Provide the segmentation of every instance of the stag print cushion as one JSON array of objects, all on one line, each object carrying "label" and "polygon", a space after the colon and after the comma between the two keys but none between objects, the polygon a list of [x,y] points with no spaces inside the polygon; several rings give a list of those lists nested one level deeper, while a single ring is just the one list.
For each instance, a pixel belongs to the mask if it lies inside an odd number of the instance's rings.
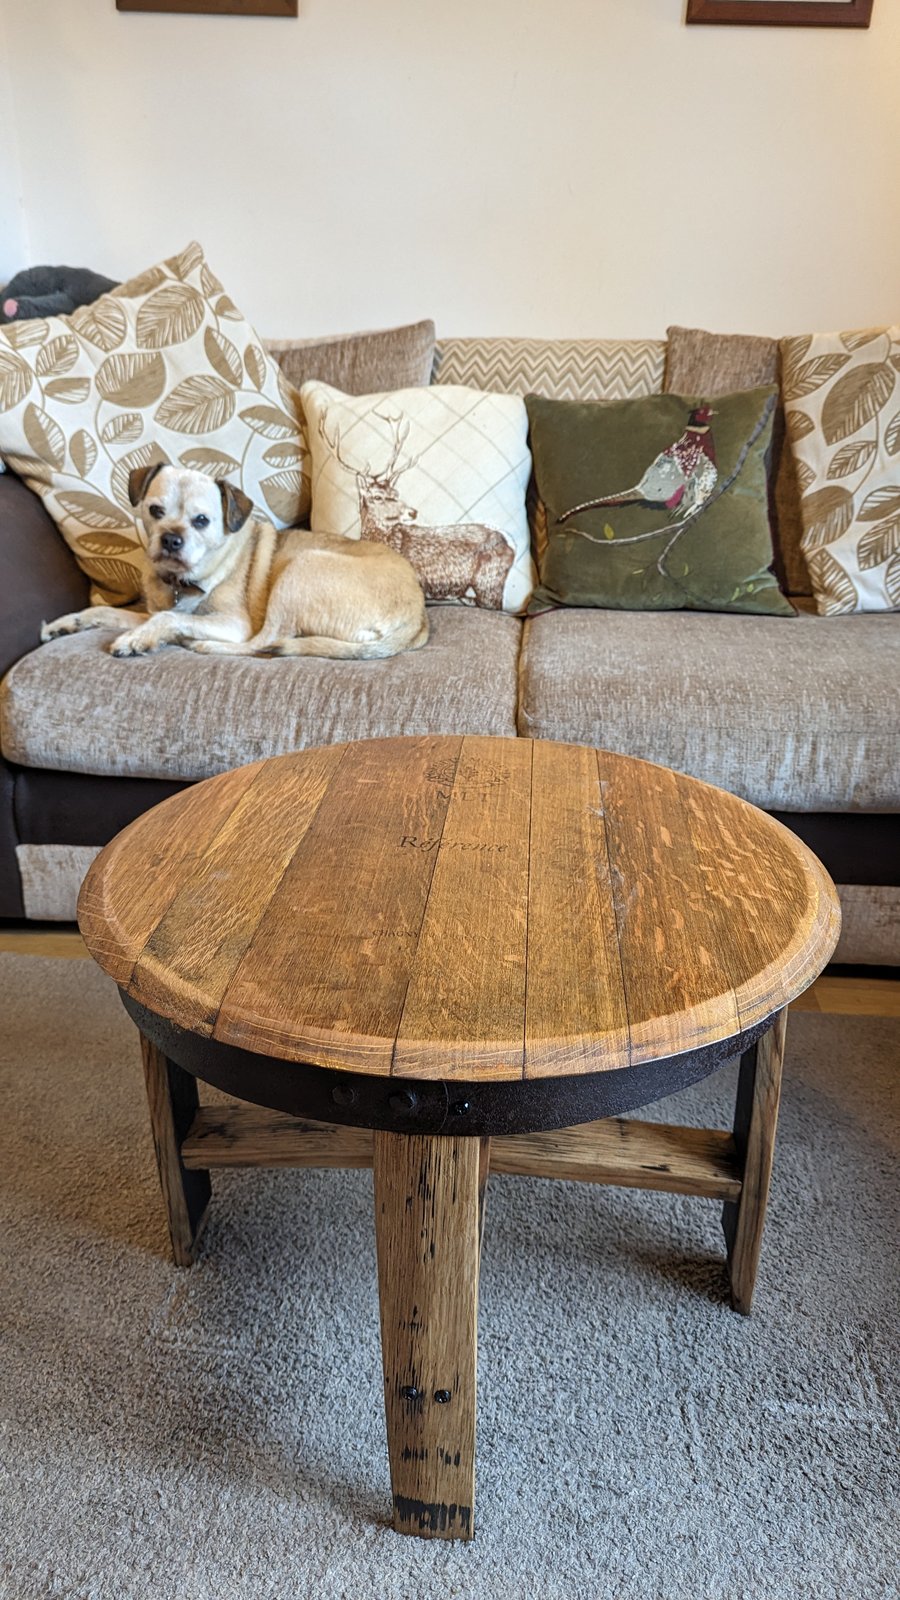
[{"label": "stag print cushion", "polygon": [[312,526],[314,530],[370,539],[401,551],[413,564],[428,600],[460,603],[518,613],[528,604],[534,580],[525,499],[531,469],[525,406],[522,398],[455,386],[409,389],[352,397],[320,383],[305,383],[301,390],[312,457]]},{"label": "stag print cushion", "polygon": [[787,427],[801,489],[802,543],[819,614],[900,610],[900,326],[782,340],[783,382]]},{"label": "stag print cushion", "polygon": [[139,591],[140,547],[128,491],[129,470],[157,459],[227,478],[252,497],[260,513],[282,527],[300,522],[309,510],[309,474],[299,398],[210,269],[199,246],[195,245],[70,315],[15,323],[0,328],[0,454],[43,500],[92,585],[91,600],[120,604],[134,599]]},{"label": "stag print cushion", "polygon": [[533,614],[558,604],[638,610],[684,609],[794,615],[769,569],[773,556],[767,509],[767,462],[777,390],[765,387],[713,399],[667,395],[610,403],[553,401],[529,395],[527,402],[538,491],[547,511],[548,542],[540,563],[540,584],[528,609]]}]

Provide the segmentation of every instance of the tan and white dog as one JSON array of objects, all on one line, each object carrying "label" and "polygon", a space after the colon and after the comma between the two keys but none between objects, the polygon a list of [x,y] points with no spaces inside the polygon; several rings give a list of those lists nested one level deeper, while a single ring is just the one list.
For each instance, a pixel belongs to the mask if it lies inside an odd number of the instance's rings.
[{"label": "tan and white dog", "polygon": [[43,625],[42,641],[87,629],[117,629],[110,653],[120,657],[141,655],[171,643],[204,653],[244,655],[313,655],[347,659],[376,659],[419,648],[429,638],[423,592],[411,563],[395,551],[373,543],[295,530],[278,533],[271,524],[252,518],[253,504],[242,491],[199,472],[158,464],[132,471],[129,481],[130,502],[139,507],[146,557],[143,584],[144,612],[96,605]]}]

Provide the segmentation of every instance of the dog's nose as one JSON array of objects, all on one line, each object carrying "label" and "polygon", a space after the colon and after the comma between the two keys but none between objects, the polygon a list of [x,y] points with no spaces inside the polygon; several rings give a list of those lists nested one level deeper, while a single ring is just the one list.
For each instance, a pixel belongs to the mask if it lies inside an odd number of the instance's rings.
[{"label": "dog's nose", "polygon": [[161,538],[161,546],[164,552],[168,554],[174,554],[181,550],[184,543],[184,539],[182,535],[177,533],[164,533]]}]

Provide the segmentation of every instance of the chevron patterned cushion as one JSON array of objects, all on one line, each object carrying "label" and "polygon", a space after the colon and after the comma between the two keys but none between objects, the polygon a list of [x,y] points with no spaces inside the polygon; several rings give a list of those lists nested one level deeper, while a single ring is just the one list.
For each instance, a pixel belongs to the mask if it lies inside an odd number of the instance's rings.
[{"label": "chevron patterned cushion", "polygon": [[[554,340],[513,337],[454,338],[442,339],[436,346],[432,381],[436,384],[457,384],[521,395],[534,394],[553,400],[612,400],[636,398],[661,392],[666,358],[666,342],[657,340],[586,339]],[[527,512],[533,550],[540,560],[547,544],[546,512],[532,476],[527,493]]]},{"label": "chevron patterned cushion", "polygon": [[658,340],[580,339],[562,340],[486,337],[441,339],[436,346],[432,381],[437,384],[455,384],[522,395],[533,393],[552,399],[583,400],[608,400],[634,398],[661,392],[665,360],[666,342]]}]

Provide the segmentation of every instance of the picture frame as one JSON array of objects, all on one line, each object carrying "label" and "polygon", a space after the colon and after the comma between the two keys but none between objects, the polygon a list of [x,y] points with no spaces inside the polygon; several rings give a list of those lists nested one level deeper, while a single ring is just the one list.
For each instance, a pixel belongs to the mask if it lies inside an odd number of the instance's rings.
[{"label": "picture frame", "polygon": [[688,0],[686,19],[687,24],[714,24],[869,28],[874,0]]},{"label": "picture frame", "polygon": [[219,14],[251,16],[298,17],[298,0],[115,0],[118,12],[147,12],[193,14]]}]

